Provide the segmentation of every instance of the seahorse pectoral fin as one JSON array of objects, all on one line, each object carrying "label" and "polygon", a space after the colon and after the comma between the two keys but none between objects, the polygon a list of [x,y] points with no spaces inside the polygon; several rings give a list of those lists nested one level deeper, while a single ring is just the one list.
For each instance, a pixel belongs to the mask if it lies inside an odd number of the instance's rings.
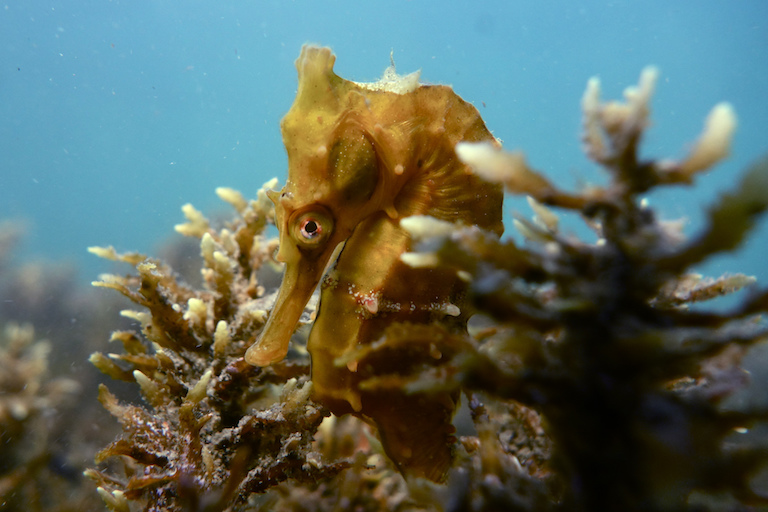
[{"label": "seahorse pectoral fin", "polygon": [[303,311],[323,273],[325,261],[321,262],[314,259],[297,258],[296,260],[287,262],[281,286],[273,308],[259,339],[246,351],[245,360],[250,364],[257,366],[266,366],[280,361],[287,355],[290,339],[299,321]]}]

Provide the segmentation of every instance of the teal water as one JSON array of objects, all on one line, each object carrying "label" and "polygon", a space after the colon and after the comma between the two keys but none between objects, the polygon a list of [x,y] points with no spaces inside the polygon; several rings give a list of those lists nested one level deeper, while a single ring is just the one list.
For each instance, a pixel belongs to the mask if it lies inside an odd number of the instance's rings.
[{"label": "teal water", "polygon": [[[618,98],[649,63],[661,69],[654,104],[654,124],[644,145],[644,156],[681,157],[700,131],[709,109],[721,100],[733,103],[740,122],[731,159],[701,179],[694,190],[678,188],[650,198],[665,216],[690,218],[688,233],[695,233],[705,207],[723,187],[733,186],[741,169],[768,150],[768,3],[758,0],[733,2],[713,1],[475,1],[312,2],[308,1],[208,2],[194,0],[66,1],[17,1],[0,3],[0,219],[25,219],[30,227],[21,256],[75,262],[85,280],[91,280],[103,265],[85,251],[86,246],[114,244],[118,249],[152,253],[173,234],[173,225],[183,220],[180,205],[190,202],[208,214],[226,209],[213,193],[216,186],[232,186],[251,197],[265,180],[286,175],[286,160],[279,133],[279,120],[290,106],[296,89],[294,61],[305,41],[331,46],[337,55],[336,73],[357,81],[376,80],[394,55],[400,73],[421,69],[424,82],[452,84],[458,93],[478,107],[492,131],[510,149],[524,149],[531,163],[565,186],[601,181],[601,173],[581,155],[579,102],[588,78],[600,76],[605,97]],[[735,256],[717,259],[701,270],[712,273],[740,270],[768,281],[763,255],[768,245],[768,222],[763,221],[749,244]],[[511,202],[508,207],[526,213],[524,203]]]}]

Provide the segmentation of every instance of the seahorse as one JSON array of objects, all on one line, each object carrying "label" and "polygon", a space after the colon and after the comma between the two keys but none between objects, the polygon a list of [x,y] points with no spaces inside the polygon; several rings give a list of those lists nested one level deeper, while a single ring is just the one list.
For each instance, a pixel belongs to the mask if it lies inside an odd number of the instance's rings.
[{"label": "seahorse", "polygon": [[268,193],[274,203],[279,234],[278,260],[286,265],[273,309],[258,340],[248,348],[245,357],[250,364],[265,366],[283,359],[288,352],[289,340],[311,295],[322,279],[320,302],[308,340],[314,397],[337,415],[353,413],[376,426],[385,451],[402,473],[441,481],[452,463],[454,438],[451,421],[459,397],[454,393],[371,392],[358,385],[375,370],[338,362],[351,351],[380,339],[392,325],[413,326],[438,324],[453,332],[465,332],[468,313],[465,305],[466,283],[450,270],[409,267],[400,258],[413,247],[410,235],[399,225],[402,218],[424,214],[443,220],[477,226],[500,235],[502,231],[502,189],[480,179],[455,157],[454,146],[461,141],[490,141],[498,146],[475,107],[461,99],[449,86],[419,84],[418,73],[400,77],[391,65],[378,83],[357,83],[340,78],[334,71],[335,55],[328,49],[305,44],[297,61],[298,89],[294,103],[280,124],[288,159],[288,178],[282,190]]}]

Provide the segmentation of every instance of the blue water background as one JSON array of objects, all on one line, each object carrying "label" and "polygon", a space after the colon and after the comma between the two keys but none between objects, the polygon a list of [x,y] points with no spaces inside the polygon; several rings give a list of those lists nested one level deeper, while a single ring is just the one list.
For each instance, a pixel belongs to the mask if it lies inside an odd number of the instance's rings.
[{"label": "blue water background", "polygon": [[[731,159],[700,179],[694,189],[678,187],[649,198],[667,218],[688,217],[687,233],[696,233],[707,205],[724,189],[735,186],[740,170],[768,150],[768,1],[501,1],[447,2],[427,1],[352,2],[268,1],[17,1],[0,3],[0,219],[25,219],[31,226],[20,256],[75,262],[84,281],[93,279],[106,265],[85,252],[86,246],[114,244],[121,251],[135,250],[151,254],[174,235],[173,225],[184,220],[179,207],[188,201],[207,214],[228,210],[213,193],[217,186],[235,187],[251,198],[263,182],[275,176],[285,181],[286,163],[278,122],[290,106],[296,91],[295,61],[303,42],[331,45],[337,55],[336,71],[340,76],[359,81],[374,81],[389,63],[390,50],[401,73],[421,70],[424,82],[448,84],[479,109],[489,127],[508,149],[524,149],[531,163],[565,188],[601,182],[605,176],[581,154],[579,102],[588,78],[599,75],[606,98],[618,98],[649,63],[661,69],[653,107],[653,125],[642,148],[644,157],[682,157],[700,132],[707,113],[717,102],[731,101],[740,120]],[[762,221],[750,243],[734,257],[717,258],[700,269],[711,274],[739,270],[767,281],[768,222]],[[506,208],[530,215],[524,202],[510,200]]]}]

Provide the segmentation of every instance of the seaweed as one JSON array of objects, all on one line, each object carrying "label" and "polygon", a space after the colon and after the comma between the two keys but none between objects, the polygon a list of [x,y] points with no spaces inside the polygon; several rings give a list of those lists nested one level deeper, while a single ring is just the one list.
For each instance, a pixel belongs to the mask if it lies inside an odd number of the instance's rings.
[{"label": "seaweed", "polygon": [[17,509],[36,510],[65,510],[84,495],[80,492],[79,498],[70,497],[68,504],[64,499],[58,502],[47,499],[45,490],[55,490],[66,496],[72,480],[76,481],[78,475],[66,461],[64,451],[56,447],[56,436],[61,426],[57,411],[64,408],[71,407],[80,390],[80,383],[70,378],[51,378],[48,374],[48,357],[51,347],[50,342],[35,339],[34,328],[28,324],[7,323],[0,337],[0,502],[5,510]]},{"label": "seaweed", "polygon": [[1,510],[58,511],[92,509],[101,503],[81,473],[92,461],[97,445],[108,441],[117,431],[108,424],[99,427],[104,412],[90,396],[99,374],[86,366],[86,371],[73,371],[79,364],[75,361],[56,356],[61,353],[84,360],[91,343],[100,343],[106,330],[99,323],[100,315],[94,313],[87,319],[80,316],[80,307],[92,312],[97,306],[89,293],[83,294],[74,281],[70,267],[43,261],[30,261],[17,257],[16,249],[26,230],[23,222],[8,220],[0,223],[0,321],[0,506]]},{"label": "seaweed", "polygon": [[125,311],[121,314],[141,323],[141,332],[116,330],[111,339],[122,343],[124,354],[93,353],[90,361],[110,377],[137,383],[147,407],[121,403],[105,386],[100,387],[99,400],[122,424],[125,435],[98,453],[97,462],[118,456],[124,463],[124,478],[117,478],[97,469],[88,470],[106,504],[113,510],[131,510],[130,502],[148,510],[218,510],[230,506],[242,506],[251,493],[263,491],[288,478],[310,481],[339,471],[346,463],[324,464],[314,457],[308,443],[327,412],[307,399],[312,384],[308,382],[306,356],[297,354],[295,358],[273,368],[258,369],[243,362],[245,343],[263,326],[267,298],[254,270],[270,259],[274,244],[264,238],[263,231],[271,215],[262,190],[258,201],[246,202],[238,192],[219,188],[218,193],[238,210],[240,217],[228,228],[213,230],[206,219],[189,205],[183,208],[189,222],[176,227],[178,232],[200,238],[205,289],[199,292],[178,281],[167,266],[138,254],[118,254],[111,248],[90,248],[97,255],[135,265],[138,276],[102,275],[96,286],[115,289],[150,312]]},{"label": "seaweed", "polygon": [[[768,159],[754,164],[734,191],[723,195],[709,211],[707,225],[690,240],[683,239],[675,223],[661,221],[642,195],[656,187],[691,183],[696,176],[726,156],[736,119],[729,104],[717,105],[707,119],[706,129],[683,161],[640,160],[638,150],[642,134],[649,123],[649,104],[657,72],[651,67],[642,73],[639,86],[627,91],[625,103],[599,101],[599,82],[591,80],[584,97],[584,143],[587,154],[609,172],[609,184],[575,193],[564,192],[528,166],[522,156],[479,144],[457,146],[457,156],[486,178],[505,184],[508,193],[526,194],[536,217],[531,221],[519,216],[514,223],[529,243],[523,247],[509,239],[500,242],[476,228],[453,229],[429,219],[415,219],[413,232],[443,232],[443,236],[423,238],[420,254],[410,257],[457,269],[471,280],[474,307],[493,320],[494,335],[467,343],[466,348],[430,375],[413,375],[408,387],[457,388],[481,391],[498,399],[518,401],[541,413],[553,446],[549,468],[556,474],[560,489],[552,507],[567,510],[683,510],[692,492],[714,495],[723,491],[742,504],[765,504],[766,495],[750,485],[750,479],[766,460],[766,440],[735,444],[733,438],[767,417],[765,406],[737,409],[722,406],[724,398],[743,386],[748,376],[738,367],[747,347],[765,341],[768,329],[762,316],[768,306],[768,291],[755,289],[729,310],[707,309],[700,303],[754,284],[754,279],[739,274],[704,280],[691,269],[711,256],[737,248],[768,204]],[[578,212],[598,238],[593,244],[559,232],[557,210]]]},{"label": "seaweed", "polygon": [[[521,244],[478,228],[425,217],[407,217],[400,224],[416,242],[415,250],[400,256],[407,265],[453,272],[468,284],[468,305],[475,315],[466,334],[435,324],[394,323],[373,343],[361,346],[335,363],[369,369],[359,389],[440,396],[463,393],[467,403],[456,419],[456,458],[445,485],[399,474],[372,428],[353,416],[336,417],[313,398],[305,329],[299,328],[286,360],[261,368],[244,361],[246,349],[262,332],[275,296],[273,290],[280,268],[273,258],[277,243],[265,234],[276,218],[264,187],[252,202],[230,188],[216,190],[237,212],[237,217],[218,229],[189,204],[182,208],[188,221],[176,230],[200,240],[202,288],[188,285],[163,262],[136,253],[118,254],[113,248],[90,248],[95,254],[134,266],[134,275],[103,275],[94,285],[118,291],[142,309],[121,313],[139,324],[140,329],[115,331],[122,353],[93,353],[90,361],[111,378],[135,384],[145,404],[124,403],[102,385],[98,399],[123,427],[123,434],[98,454],[99,467],[86,471],[110,510],[144,510],[694,510],[765,505],[766,496],[753,479],[766,460],[766,443],[758,428],[768,412],[758,401],[728,401],[750,380],[741,363],[768,335],[763,314],[768,307],[768,293],[747,276],[732,273],[712,280],[694,273],[694,267],[714,255],[737,249],[768,204],[768,159],[754,164],[737,187],[710,208],[705,228],[687,240],[677,223],[661,220],[643,196],[656,188],[688,184],[727,155],[736,116],[727,104],[716,106],[691,154],[680,161],[640,159],[639,146],[648,124],[656,71],[648,69],[622,102],[601,102],[597,80],[590,81],[583,100],[585,152],[608,172],[608,185],[565,192],[527,164],[524,157],[484,143],[459,143],[455,156],[485,179],[503,184],[509,194],[527,194],[534,218],[517,217],[513,224],[528,242]],[[598,238],[591,242],[559,230],[561,215],[579,215]],[[745,289],[729,309],[706,307],[708,300]],[[315,311],[311,301],[300,322],[311,324]]]}]

